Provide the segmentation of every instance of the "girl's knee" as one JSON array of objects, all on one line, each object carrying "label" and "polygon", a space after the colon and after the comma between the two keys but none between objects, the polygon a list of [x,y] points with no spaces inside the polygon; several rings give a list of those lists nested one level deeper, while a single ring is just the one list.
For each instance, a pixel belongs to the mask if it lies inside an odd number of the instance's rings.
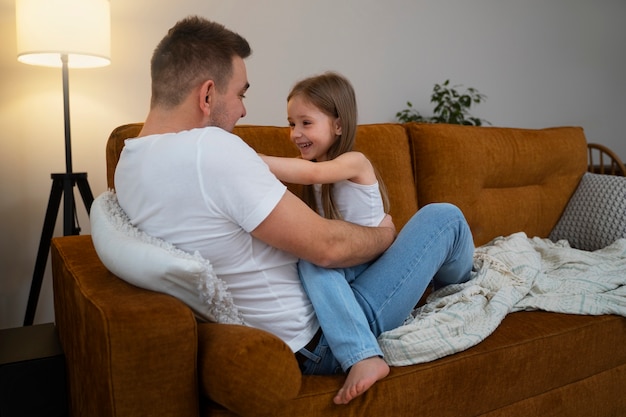
[{"label": "girl's knee", "polygon": [[451,203],[443,202],[441,203],[431,203],[421,208],[420,210],[426,213],[430,213],[439,217],[459,218],[465,220],[464,216],[461,210],[455,205]]}]

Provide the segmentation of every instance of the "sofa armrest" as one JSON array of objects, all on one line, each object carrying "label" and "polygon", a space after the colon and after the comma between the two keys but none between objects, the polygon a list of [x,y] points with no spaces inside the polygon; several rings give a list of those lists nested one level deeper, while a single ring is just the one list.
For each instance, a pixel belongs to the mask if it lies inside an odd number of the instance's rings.
[{"label": "sofa armrest", "polygon": [[96,417],[103,416],[199,416],[197,365],[197,323],[191,310],[178,300],[170,296],[152,292],[129,285],[108,271],[98,258],[89,235],[53,238],[51,250],[53,270],[54,300],[56,320],[66,359],[70,397],[71,415]]},{"label": "sofa armrest", "polygon": [[284,403],[296,397],[299,393],[302,381],[302,375],[293,352],[282,340],[270,333],[247,326],[209,323],[199,324],[199,351],[200,391],[207,397],[239,415],[246,416],[257,416],[270,415]]}]

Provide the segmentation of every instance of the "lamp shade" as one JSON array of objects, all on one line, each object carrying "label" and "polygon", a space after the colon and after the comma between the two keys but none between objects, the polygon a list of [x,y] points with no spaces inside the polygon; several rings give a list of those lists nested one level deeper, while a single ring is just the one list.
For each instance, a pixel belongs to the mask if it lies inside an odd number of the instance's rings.
[{"label": "lamp shade", "polygon": [[55,67],[62,67],[61,55],[66,55],[68,59],[68,66],[75,68],[102,67],[110,64],[110,2],[106,0],[16,0],[17,56],[18,61],[28,64]]}]

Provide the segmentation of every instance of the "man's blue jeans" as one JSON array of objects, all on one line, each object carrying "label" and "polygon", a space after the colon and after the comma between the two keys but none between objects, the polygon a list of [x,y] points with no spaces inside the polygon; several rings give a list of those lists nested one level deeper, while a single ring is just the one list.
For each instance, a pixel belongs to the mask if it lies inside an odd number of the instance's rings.
[{"label": "man's blue jeans", "polygon": [[469,279],[473,261],[474,246],[471,232],[463,215],[456,206],[444,202],[424,206],[409,220],[388,250],[372,263],[344,269],[323,269],[305,261],[299,263],[300,278],[317,314],[323,333],[317,348],[312,352],[301,350],[302,354],[309,358],[303,365],[303,374],[330,374],[348,370],[355,363],[371,356],[383,356],[376,339],[381,333],[395,328],[403,324],[431,282],[438,288],[449,284],[465,282]]}]

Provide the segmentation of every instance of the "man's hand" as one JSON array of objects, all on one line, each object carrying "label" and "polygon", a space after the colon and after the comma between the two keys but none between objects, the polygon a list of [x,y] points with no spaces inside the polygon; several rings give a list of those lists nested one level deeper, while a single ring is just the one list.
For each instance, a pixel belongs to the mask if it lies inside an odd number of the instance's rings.
[{"label": "man's hand", "polygon": [[365,227],[339,220],[329,220],[321,217],[307,206],[304,202],[288,191],[270,214],[266,218],[252,233],[254,237],[272,246],[290,253],[297,257],[326,268],[348,267],[368,262],[380,256],[393,242],[396,236],[396,231],[390,216],[386,216],[380,227]]},{"label": "man's hand", "polygon": [[388,214],[387,213],[381,222],[378,226],[378,227],[382,227],[391,228],[394,232],[394,236],[397,236],[395,225],[393,222],[392,217]]}]

